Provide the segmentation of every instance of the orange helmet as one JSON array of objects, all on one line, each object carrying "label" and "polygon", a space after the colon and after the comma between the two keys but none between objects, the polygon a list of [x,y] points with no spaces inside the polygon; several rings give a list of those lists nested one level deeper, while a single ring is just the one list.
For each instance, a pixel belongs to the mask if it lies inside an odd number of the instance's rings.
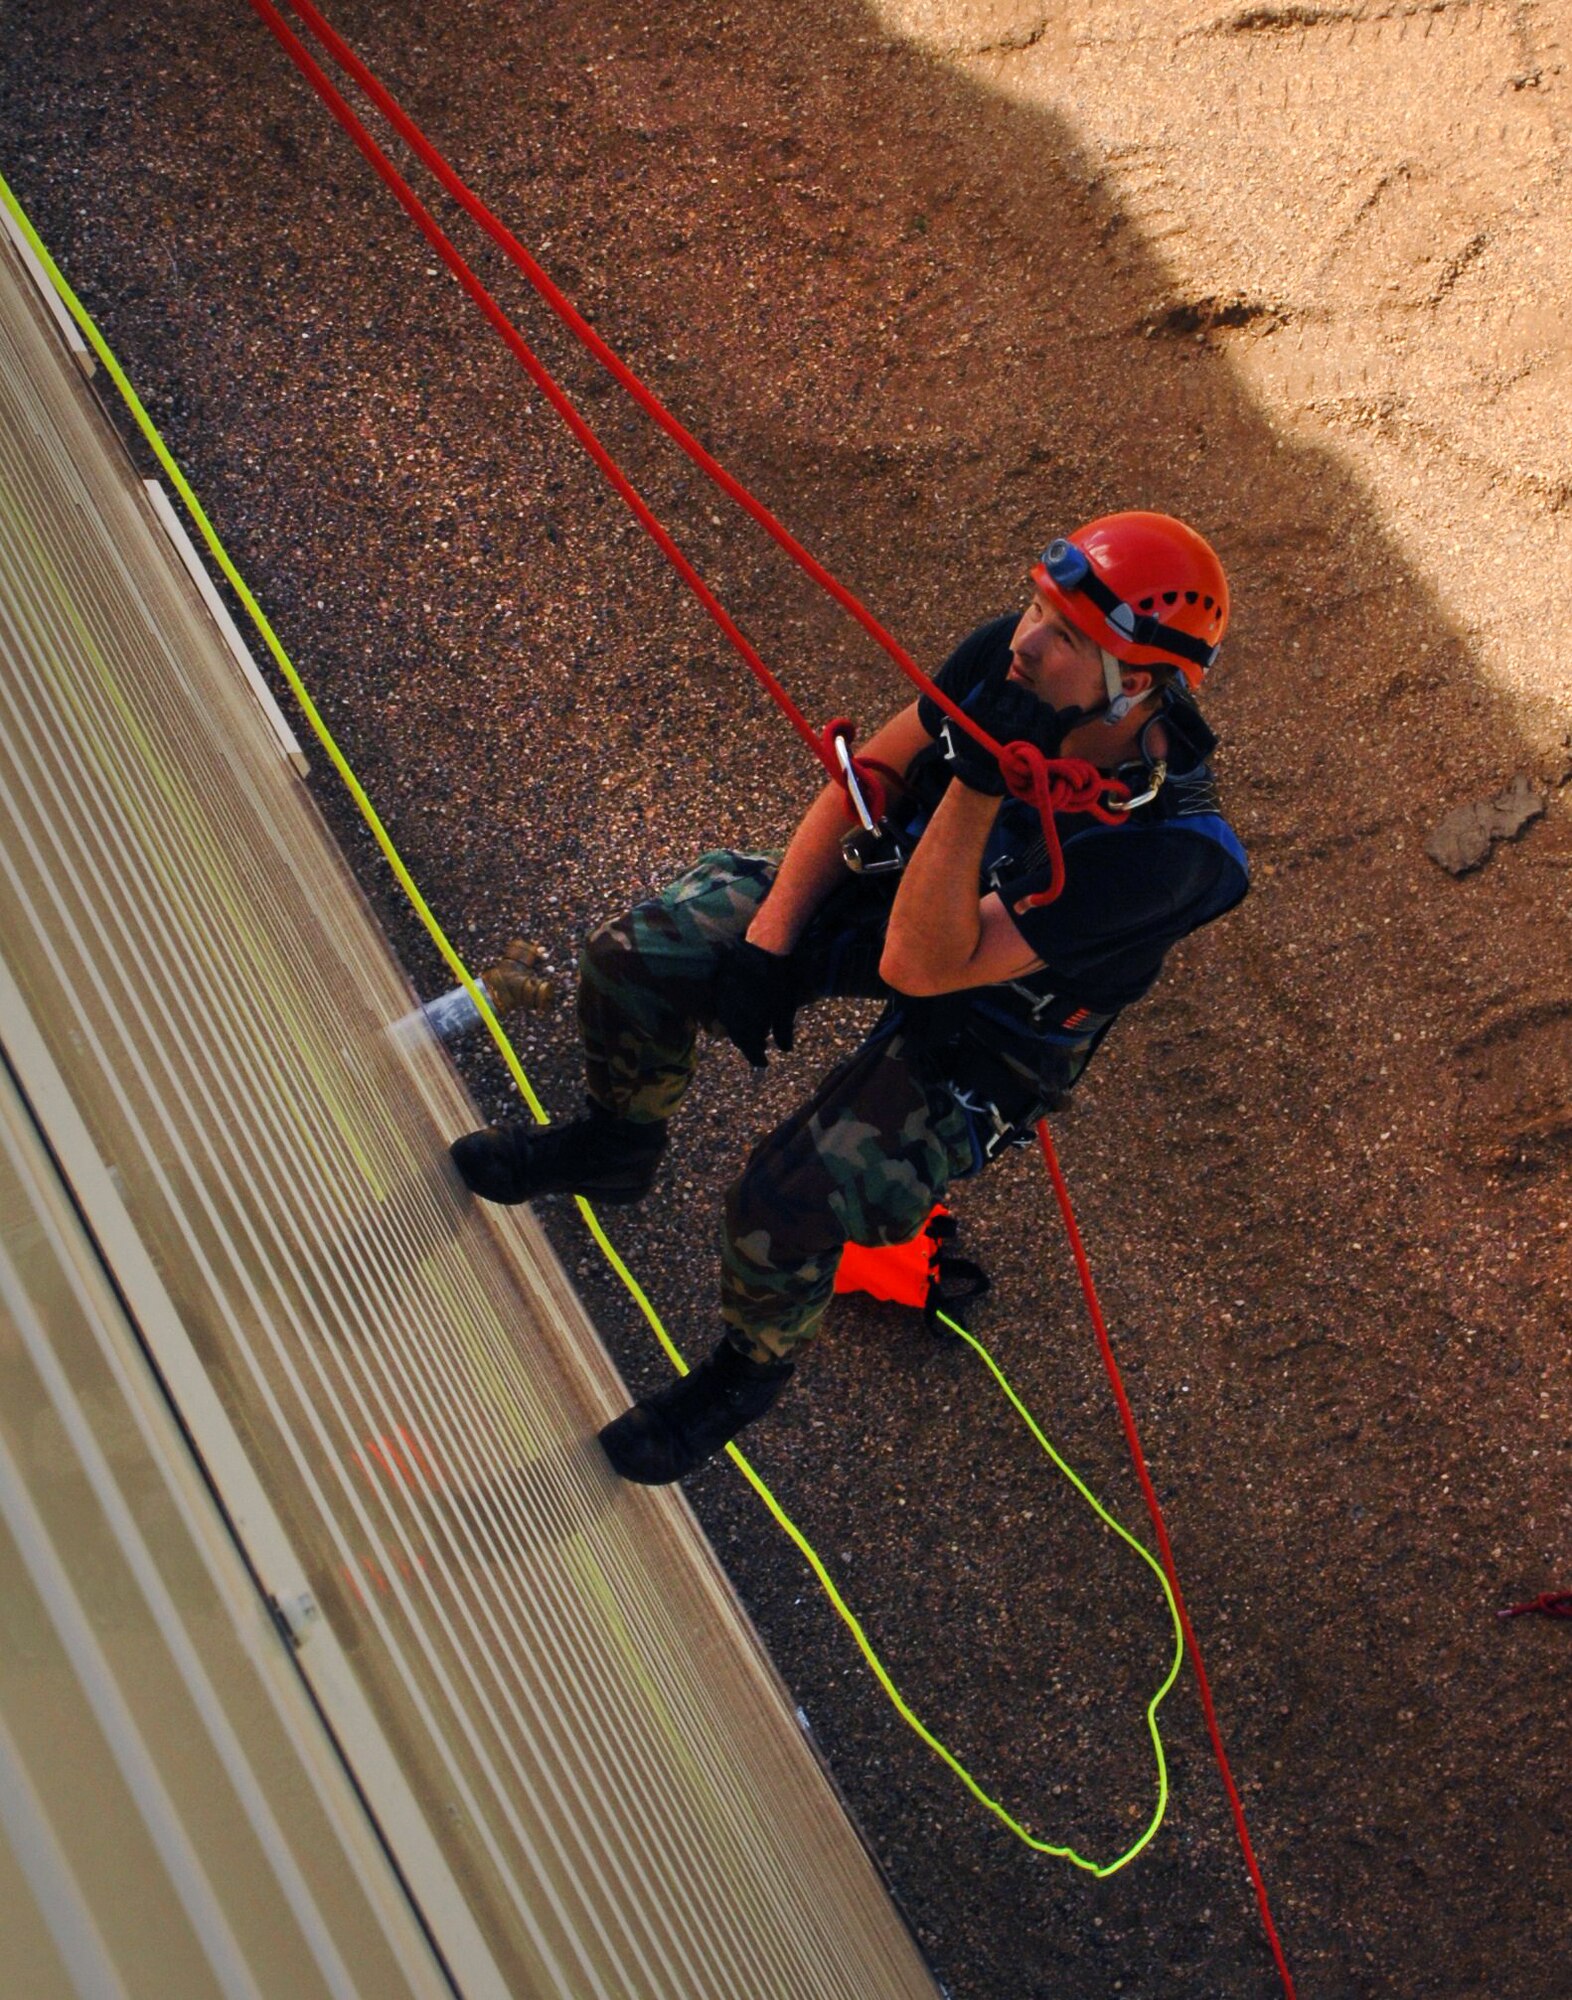
[{"label": "orange helmet", "polygon": [[1218,556],[1202,536],[1174,517],[1147,511],[1127,511],[1099,517],[1050,544],[1031,572],[1031,580],[1065,618],[1103,651],[1113,694],[1118,685],[1112,660],[1130,667],[1169,665],[1179,668],[1192,691],[1199,688],[1226,631],[1229,613],[1229,587]]}]

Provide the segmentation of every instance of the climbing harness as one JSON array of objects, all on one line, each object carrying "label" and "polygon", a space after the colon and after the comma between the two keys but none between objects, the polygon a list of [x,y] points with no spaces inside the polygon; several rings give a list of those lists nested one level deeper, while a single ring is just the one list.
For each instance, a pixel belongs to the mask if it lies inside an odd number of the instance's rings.
[{"label": "climbing harness", "polygon": [[[892,1001],[875,1033],[905,1027],[920,1046],[928,1073],[946,1089],[964,1118],[972,1158],[968,1173],[978,1172],[1003,1148],[1031,1146],[1039,1116],[1060,1108],[1116,1018],[1042,972],[962,994]],[[1119,772],[1134,795],[1129,805],[1152,808],[1122,832],[1104,832],[1101,817],[1062,836],[1062,852],[1099,838],[1154,840],[1198,839],[1217,848],[1226,860],[1209,894],[1194,907],[1196,925],[1212,921],[1234,907],[1248,886],[1248,862],[1236,835],[1216,808],[1215,788],[1204,768],[1174,772],[1160,759],[1153,765],[1134,761]],[[981,884],[1023,911],[1032,899],[1011,897],[1010,885],[1028,879],[1045,864],[1045,852],[1021,806],[1007,802],[989,835],[982,859]],[[882,836],[908,850],[916,844],[936,799],[938,760],[933,749],[921,753],[907,774],[900,802],[883,824]],[[1134,792],[1143,772],[1148,781],[1143,791]]]},{"label": "climbing harness", "polygon": [[[1129,795],[1089,764],[1049,759],[1029,744],[997,744],[919,670],[864,607],[678,425],[545,279],[545,274],[482,205],[307,0],[286,2],[367,93],[445,187],[520,266],[539,292],[667,432],[885,649],[908,678],[997,758],[1011,793],[1037,807],[1051,871],[1049,890],[1024,902],[1050,902],[1064,887],[1064,866],[1054,815],[1081,811],[1116,824],[1112,801]],[[1161,1784],[1158,1810],[1138,1842],[1115,1863],[1100,1866],[1033,1836],[981,1787],[905,1703],[816,1555],[734,1444],[726,1450],[813,1569],[892,1703],[926,1744],[1023,1842],[1101,1876],[1127,1864],[1153,1836],[1167,1800],[1166,1770],[1154,1710],[1177,1678],[1184,1642],[1190,1647],[1209,1732],[1268,1941],[1289,2000],[1295,1992],[1215,1716],[1210,1687],[1182,1597],[1165,1524],[1148,1472],[1048,1126],[1040,1121],[1037,1132],[1161,1554],[1161,1566],[1109,1515],[1102,1518],[1159,1573],[1182,1635],[1169,1675],[1147,1708]],[[589,428],[270,1],[249,2],[492,325],[848,798],[848,811],[868,834],[883,815],[883,788],[876,773],[837,748],[852,732],[844,721],[817,733]],[[490,1030],[533,1116],[543,1124],[547,1117],[487,999],[444,934],[273,631],[101,335],[58,271],[2,179],[0,196],[17,219],[74,318],[99,356],[286,679],[423,924]],[[598,1244],[643,1312],[679,1374],[687,1367],[644,1293],[581,1198],[579,1206]],[[987,1352],[957,1322],[945,1322],[979,1353],[1041,1445],[1094,1507],[1098,1505],[1049,1445]],[[1227,611],[1225,584],[1215,611],[1219,638]],[[851,801],[849,777],[857,777],[863,813]],[[1107,626],[1119,644],[1141,643]],[[1033,575],[1061,591],[1040,565]]]}]

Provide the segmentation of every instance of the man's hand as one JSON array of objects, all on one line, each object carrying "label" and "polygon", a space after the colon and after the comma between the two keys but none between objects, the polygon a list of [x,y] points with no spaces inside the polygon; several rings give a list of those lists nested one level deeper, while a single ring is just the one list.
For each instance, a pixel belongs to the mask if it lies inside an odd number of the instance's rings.
[{"label": "man's hand", "polygon": [[[1061,735],[1056,712],[1021,685],[1007,679],[983,692],[969,711],[975,721],[1001,744],[1019,740],[1033,744],[1048,757],[1057,754]],[[946,769],[967,788],[987,796],[1002,797],[1008,788],[996,759],[960,725],[946,717],[941,727],[939,740]]]},{"label": "man's hand", "polygon": [[714,991],[714,1009],[721,1028],[755,1068],[764,1068],[767,1062],[766,1049],[771,1036],[782,1053],[792,1050],[796,1006],[790,956],[772,953],[744,939],[731,947],[722,960]]}]

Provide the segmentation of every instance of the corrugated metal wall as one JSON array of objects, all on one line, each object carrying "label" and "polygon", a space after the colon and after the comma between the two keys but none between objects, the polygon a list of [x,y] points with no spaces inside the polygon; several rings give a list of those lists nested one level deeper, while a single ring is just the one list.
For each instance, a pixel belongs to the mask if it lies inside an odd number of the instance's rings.
[{"label": "corrugated metal wall", "polygon": [[0,1826],[0,1987],[10,2000],[49,2000],[56,1995],[442,1996],[450,1990],[338,1764],[265,1606],[188,1454],[112,1287],[9,1073],[0,1072]]},{"label": "corrugated metal wall", "polygon": [[[288,763],[32,298],[0,256],[0,902],[7,1059],[269,1590],[310,1610],[299,1660],[462,1991],[584,1997],[931,1996],[933,1987],[679,1499],[617,1486],[591,1438],[621,1393],[557,1263],[528,1218],[481,1213],[450,1182],[442,1146],[472,1115],[443,1056],[387,1035],[411,997]],[[126,1991],[314,1991],[249,1955],[249,1894],[288,1901],[287,1883],[212,1847],[231,1932],[252,1977]],[[37,1755],[39,1724],[8,1646],[0,1661],[0,1720],[24,1758]],[[396,1993],[398,1984],[353,1969],[335,1990]],[[0,1483],[26,1459],[9,1429]],[[206,1835],[176,1808],[187,1842],[208,1854]],[[149,1639],[144,1677],[171,1684]],[[85,1698],[57,1661],[62,1704]]]}]

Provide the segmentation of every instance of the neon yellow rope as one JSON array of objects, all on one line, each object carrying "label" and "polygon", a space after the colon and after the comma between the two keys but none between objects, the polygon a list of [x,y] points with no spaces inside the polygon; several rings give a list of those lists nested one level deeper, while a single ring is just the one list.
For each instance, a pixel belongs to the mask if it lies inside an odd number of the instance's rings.
[{"label": "neon yellow rope", "polygon": [[[276,633],[249,589],[106,341],[55,263],[6,180],[0,174],[0,199],[23,233],[61,299],[108,375],[180,498],[214,560],[248,614],[326,754],[356,804],[407,899],[447,965],[476,1006],[536,1122],[546,1124],[548,1118],[482,987],[474,980],[420,892],[370,800],[333,737]],[[1167,1675],[1145,1710],[1158,1773],[1158,1800],[1150,1821],[1136,1842],[1115,1861],[1102,1865],[1033,1835],[979,1785],[968,1770],[910,1708],[813,1547],[736,1445],[727,1445],[728,1455],[810,1567],[892,1705],[917,1736],[945,1763],[971,1794],[1025,1844],[1101,1878],[1128,1866],[1153,1838],[1165,1814],[1168,1795],[1167,1764],[1157,1722],[1157,1709],[1175,1683],[1183,1658],[1182,1630],[1162,1565],[1099,1502],[1044,1435],[988,1351],[964,1328],[941,1313],[941,1321],[978,1353],[1044,1452],[1103,1522],[1148,1563],[1162,1585],[1175,1630],[1175,1654]],[[645,1317],[679,1376],[689,1370],[650,1300],[605,1233],[589,1203],[580,1197],[577,1204],[598,1246]]]}]

